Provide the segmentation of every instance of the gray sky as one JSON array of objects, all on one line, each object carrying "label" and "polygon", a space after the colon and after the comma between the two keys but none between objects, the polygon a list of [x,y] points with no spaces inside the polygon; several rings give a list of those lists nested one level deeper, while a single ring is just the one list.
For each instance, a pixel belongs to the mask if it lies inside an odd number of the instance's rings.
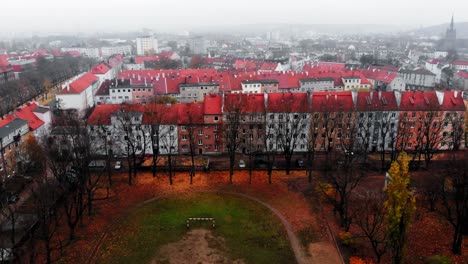
[{"label": "gray sky", "polygon": [[353,24],[384,24],[418,26],[426,26],[448,22],[453,12],[457,21],[468,21],[468,0],[319,0],[288,0],[284,1],[272,0],[236,0],[232,1],[220,0],[1,0],[0,33],[25,32],[104,31],[112,32],[116,31],[137,30],[146,27],[158,30],[169,30],[174,29],[189,30],[195,27],[210,25],[224,25],[262,23],[340,24],[346,23]]}]

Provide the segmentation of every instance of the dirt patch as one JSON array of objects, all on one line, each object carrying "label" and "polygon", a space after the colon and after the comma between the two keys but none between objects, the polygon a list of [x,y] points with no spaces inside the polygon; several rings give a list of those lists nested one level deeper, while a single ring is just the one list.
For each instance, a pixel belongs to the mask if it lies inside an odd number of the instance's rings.
[{"label": "dirt patch", "polygon": [[329,264],[341,264],[342,262],[336,249],[331,242],[325,241],[321,242],[311,243],[309,245],[309,252],[313,259],[314,263]]},{"label": "dirt patch", "polygon": [[180,241],[165,245],[158,252],[155,258],[151,262],[151,264],[183,264],[188,263],[203,264],[208,263],[231,264],[244,264],[244,261],[240,260],[231,260],[227,253],[228,249],[226,248],[224,239],[221,237],[215,237],[210,230],[202,229],[193,229],[186,234]]}]

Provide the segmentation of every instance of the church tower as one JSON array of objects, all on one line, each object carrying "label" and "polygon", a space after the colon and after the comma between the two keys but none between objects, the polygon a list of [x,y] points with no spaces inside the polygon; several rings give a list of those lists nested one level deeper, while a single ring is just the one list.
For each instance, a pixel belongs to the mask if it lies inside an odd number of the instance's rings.
[{"label": "church tower", "polygon": [[454,26],[454,17],[452,16],[450,27],[447,29],[444,41],[444,47],[446,51],[455,51],[456,49],[456,30]]}]

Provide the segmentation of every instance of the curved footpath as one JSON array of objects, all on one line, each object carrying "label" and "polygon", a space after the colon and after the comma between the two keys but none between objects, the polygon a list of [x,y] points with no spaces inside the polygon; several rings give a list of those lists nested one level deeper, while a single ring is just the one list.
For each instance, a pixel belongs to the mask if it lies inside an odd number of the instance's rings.
[{"label": "curved footpath", "polygon": [[[257,198],[247,194],[243,193],[228,191],[220,191],[214,190],[212,191],[195,191],[198,193],[213,193],[228,194],[240,196],[256,202],[264,206],[270,210],[275,215],[279,218],[283,225],[286,230],[288,238],[298,264],[307,264],[312,263],[311,257],[304,255],[304,250],[299,239],[293,231],[291,225],[283,215],[276,209],[269,204]],[[95,245],[91,255],[87,262],[89,264],[96,263],[96,257],[98,253],[110,230],[113,230],[116,225],[120,222],[121,217],[120,217],[113,222],[101,236],[98,240],[97,244]],[[143,202],[132,208],[132,209],[140,207],[157,200],[163,199],[177,195],[177,193],[175,194],[166,195],[154,197]],[[129,214],[133,210],[128,210],[130,211],[125,212],[125,215]]]}]

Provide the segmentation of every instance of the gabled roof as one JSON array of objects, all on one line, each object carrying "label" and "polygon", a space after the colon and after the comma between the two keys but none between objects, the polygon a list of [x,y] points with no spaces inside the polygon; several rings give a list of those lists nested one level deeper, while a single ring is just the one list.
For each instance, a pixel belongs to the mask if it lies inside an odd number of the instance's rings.
[{"label": "gabled roof", "polygon": [[443,91],[443,101],[441,106],[441,110],[446,111],[465,111],[465,106],[463,98],[461,92],[457,91]]},{"label": "gabled roof", "polygon": [[218,115],[222,114],[222,100],[223,100],[221,95],[211,94],[205,96],[204,105],[204,114],[211,115]]},{"label": "gabled roof", "polygon": [[312,111],[319,112],[327,112],[348,111],[353,111],[355,108],[351,92],[313,92],[312,95]]},{"label": "gabled roof", "polygon": [[462,66],[468,66],[468,61],[455,61],[454,60],[453,65]]},{"label": "gabled roof", "polygon": [[15,116],[19,118],[28,122],[28,125],[31,131],[33,131],[45,124],[45,123],[34,114],[34,110],[38,108],[38,105],[35,103],[28,103],[27,105],[22,108],[18,108],[14,113]]},{"label": "gabled roof", "polygon": [[79,94],[96,82],[98,81],[98,77],[97,77],[93,74],[89,72],[80,77],[69,85],[69,89],[65,88],[58,92],[58,94]]},{"label": "gabled roof", "polygon": [[180,104],[179,108],[178,109],[178,124],[204,124],[204,104],[202,103],[188,103],[184,104]]},{"label": "gabled roof", "polygon": [[160,57],[158,56],[153,56],[149,57],[135,57],[135,63],[138,64],[144,64],[145,61],[159,61],[160,59]]},{"label": "gabled roof", "polygon": [[263,113],[265,109],[264,94],[252,94],[234,93],[232,94],[225,94],[224,111],[229,112],[230,110],[239,109],[243,113]]},{"label": "gabled roof", "polygon": [[151,124],[172,125],[178,125],[179,108],[183,107],[182,104],[149,104],[144,107],[143,112],[143,124]]},{"label": "gabled roof", "polygon": [[464,71],[460,71],[456,74],[459,76],[465,79],[468,79],[468,72]]},{"label": "gabled roof", "polygon": [[435,91],[409,91],[402,93],[401,99],[400,110],[403,111],[440,111],[440,105]]},{"label": "gabled roof", "polygon": [[262,64],[260,68],[261,71],[275,71],[278,66],[278,63],[270,62],[266,62]]},{"label": "gabled roof", "polygon": [[297,113],[310,112],[310,108],[309,99],[308,93],[297,93],[286,92],[282,93],[272,93],[268,94],[267,104],[268,112],[291,113]]},{"label": "gabled roof", "polygon": [[398,111],[398,107],[396,99],[394,92],[357,92],[357,110],[360,111]]},{"label": "gabled roof", "polygon": [[110,67],[107,65],[103,63],[96,65],[89,71],[94,74],[100,74],[98,75],[105,74],[110,70]]},{"label": "gabled roof", "polygon": [[102,105],[97,105],[91,114],[88,119],[88,124],[91,125],[110,125],[111,123],[111,118],[110,118],[112,114],[120,110],[120,105],[114,104],[106,104]]}]

